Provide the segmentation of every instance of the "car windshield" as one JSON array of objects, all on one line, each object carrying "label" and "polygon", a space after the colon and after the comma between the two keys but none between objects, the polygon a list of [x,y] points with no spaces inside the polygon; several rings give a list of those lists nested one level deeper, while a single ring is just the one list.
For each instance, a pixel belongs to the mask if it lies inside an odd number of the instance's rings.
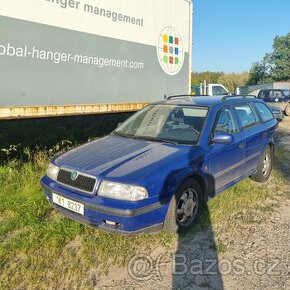
[{"label": "car windshield", "polygon": [[285,96],[289,97],[290,95],[290,90],[283,90],[283,92],[285,95]]},{"label": "car windshield", "polygon": [[208,108],[191,106],[169,105],[149,105],[142,110],[136,113],[112,133],[127,137],[145,139],[153,141],[187,144],[196,144],[198,141],[208,112]]}]

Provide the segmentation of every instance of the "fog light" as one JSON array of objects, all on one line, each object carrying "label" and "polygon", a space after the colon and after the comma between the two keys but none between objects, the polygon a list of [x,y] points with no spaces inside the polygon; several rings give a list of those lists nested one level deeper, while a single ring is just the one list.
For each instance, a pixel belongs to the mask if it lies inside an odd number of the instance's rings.
[{"label": "fog light", "polygon": [[105,223],[111,226],[119,226],[120,224],[116,222],[105,220],[104,221]]}]

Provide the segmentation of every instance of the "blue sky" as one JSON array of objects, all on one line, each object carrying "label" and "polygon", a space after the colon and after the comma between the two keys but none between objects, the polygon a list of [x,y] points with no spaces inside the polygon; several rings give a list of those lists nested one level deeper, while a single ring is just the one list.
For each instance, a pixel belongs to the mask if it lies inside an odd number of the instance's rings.
[{"label": "blue sky", "polygon": [[290,32],[290,0],[193,0],[194,9],[193,22],[193,39],[192,62],[192,70],[200,72],[208,70],[213,71],[223,71],[227,73],[247,71],[250,69],[253,62],[262,60],[265,53],[272,51],[273,38],[277,35],[284,35]]}]

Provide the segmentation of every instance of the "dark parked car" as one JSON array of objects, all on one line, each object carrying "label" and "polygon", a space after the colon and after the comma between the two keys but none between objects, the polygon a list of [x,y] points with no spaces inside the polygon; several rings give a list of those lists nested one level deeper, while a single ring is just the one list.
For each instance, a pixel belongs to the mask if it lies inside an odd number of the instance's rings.
[{"label": "dark parked car", "polygon": [[282,110],[280,108],[273,106],[268,105],[268,106],[271,110],[273,114],[277,120],[278,122],[282,122],[284,118],[284,114]]},{"label": "dark parked car", "polygon": [[263,101],[281,109],[283,111],[284,111],[287,116],[290,116],[290,90],[282,89],[261,89],[258,95],[258,98],[262,99]]},{"label": "dark parked car", "polygon": [[41,181],[45,194],[51,205],[68,217],[96,227],[124,233],[137,233],[141,231],[154,231],[162,229],[182,232],[190,230],[201,211],[203,202],[230,187],[242,179],[250,176],[254,181],[265,182],[269,177],[271,172],[278,124],[270,109],[262,100],[256,98],[227,96],[221,97],[202,97],[174,96],[148,106],[136,113],[109,135],[97,140],[85,144],[56,157],[51,161],[46,174]]}]

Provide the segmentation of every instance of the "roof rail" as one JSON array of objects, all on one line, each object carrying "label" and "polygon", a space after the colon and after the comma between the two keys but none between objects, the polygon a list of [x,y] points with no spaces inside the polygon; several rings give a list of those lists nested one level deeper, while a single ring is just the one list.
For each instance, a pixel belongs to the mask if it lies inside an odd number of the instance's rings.
[{"label": "roof rail", "polygon": [[229,98],[233,98],[231,97],[236,98],[234,97],[243,98],[256,98],[256,96],[254,95],[227,95],[223,97],[222,100],[223,101]]},{"label": "roof rail", "polygon": [[185,94],[177,95],[166,96],[166,93],[164,96],[164,99],[171,99],[177,97],[175,98],[182,97],[201,97],[205,96],[203,97],[208,97],[208,95],[204,95],[200,94],[196,95],[192,95],[188,94],[189,95]]},{"label": "roof rail", "polygon": [[180,95],[175,95],[167,96],[165,93],[164,98],[165,99],[169,99],[183,97],[194,97],[194,95],[188,95],[190,94],[186,95],[188,94]]}]

